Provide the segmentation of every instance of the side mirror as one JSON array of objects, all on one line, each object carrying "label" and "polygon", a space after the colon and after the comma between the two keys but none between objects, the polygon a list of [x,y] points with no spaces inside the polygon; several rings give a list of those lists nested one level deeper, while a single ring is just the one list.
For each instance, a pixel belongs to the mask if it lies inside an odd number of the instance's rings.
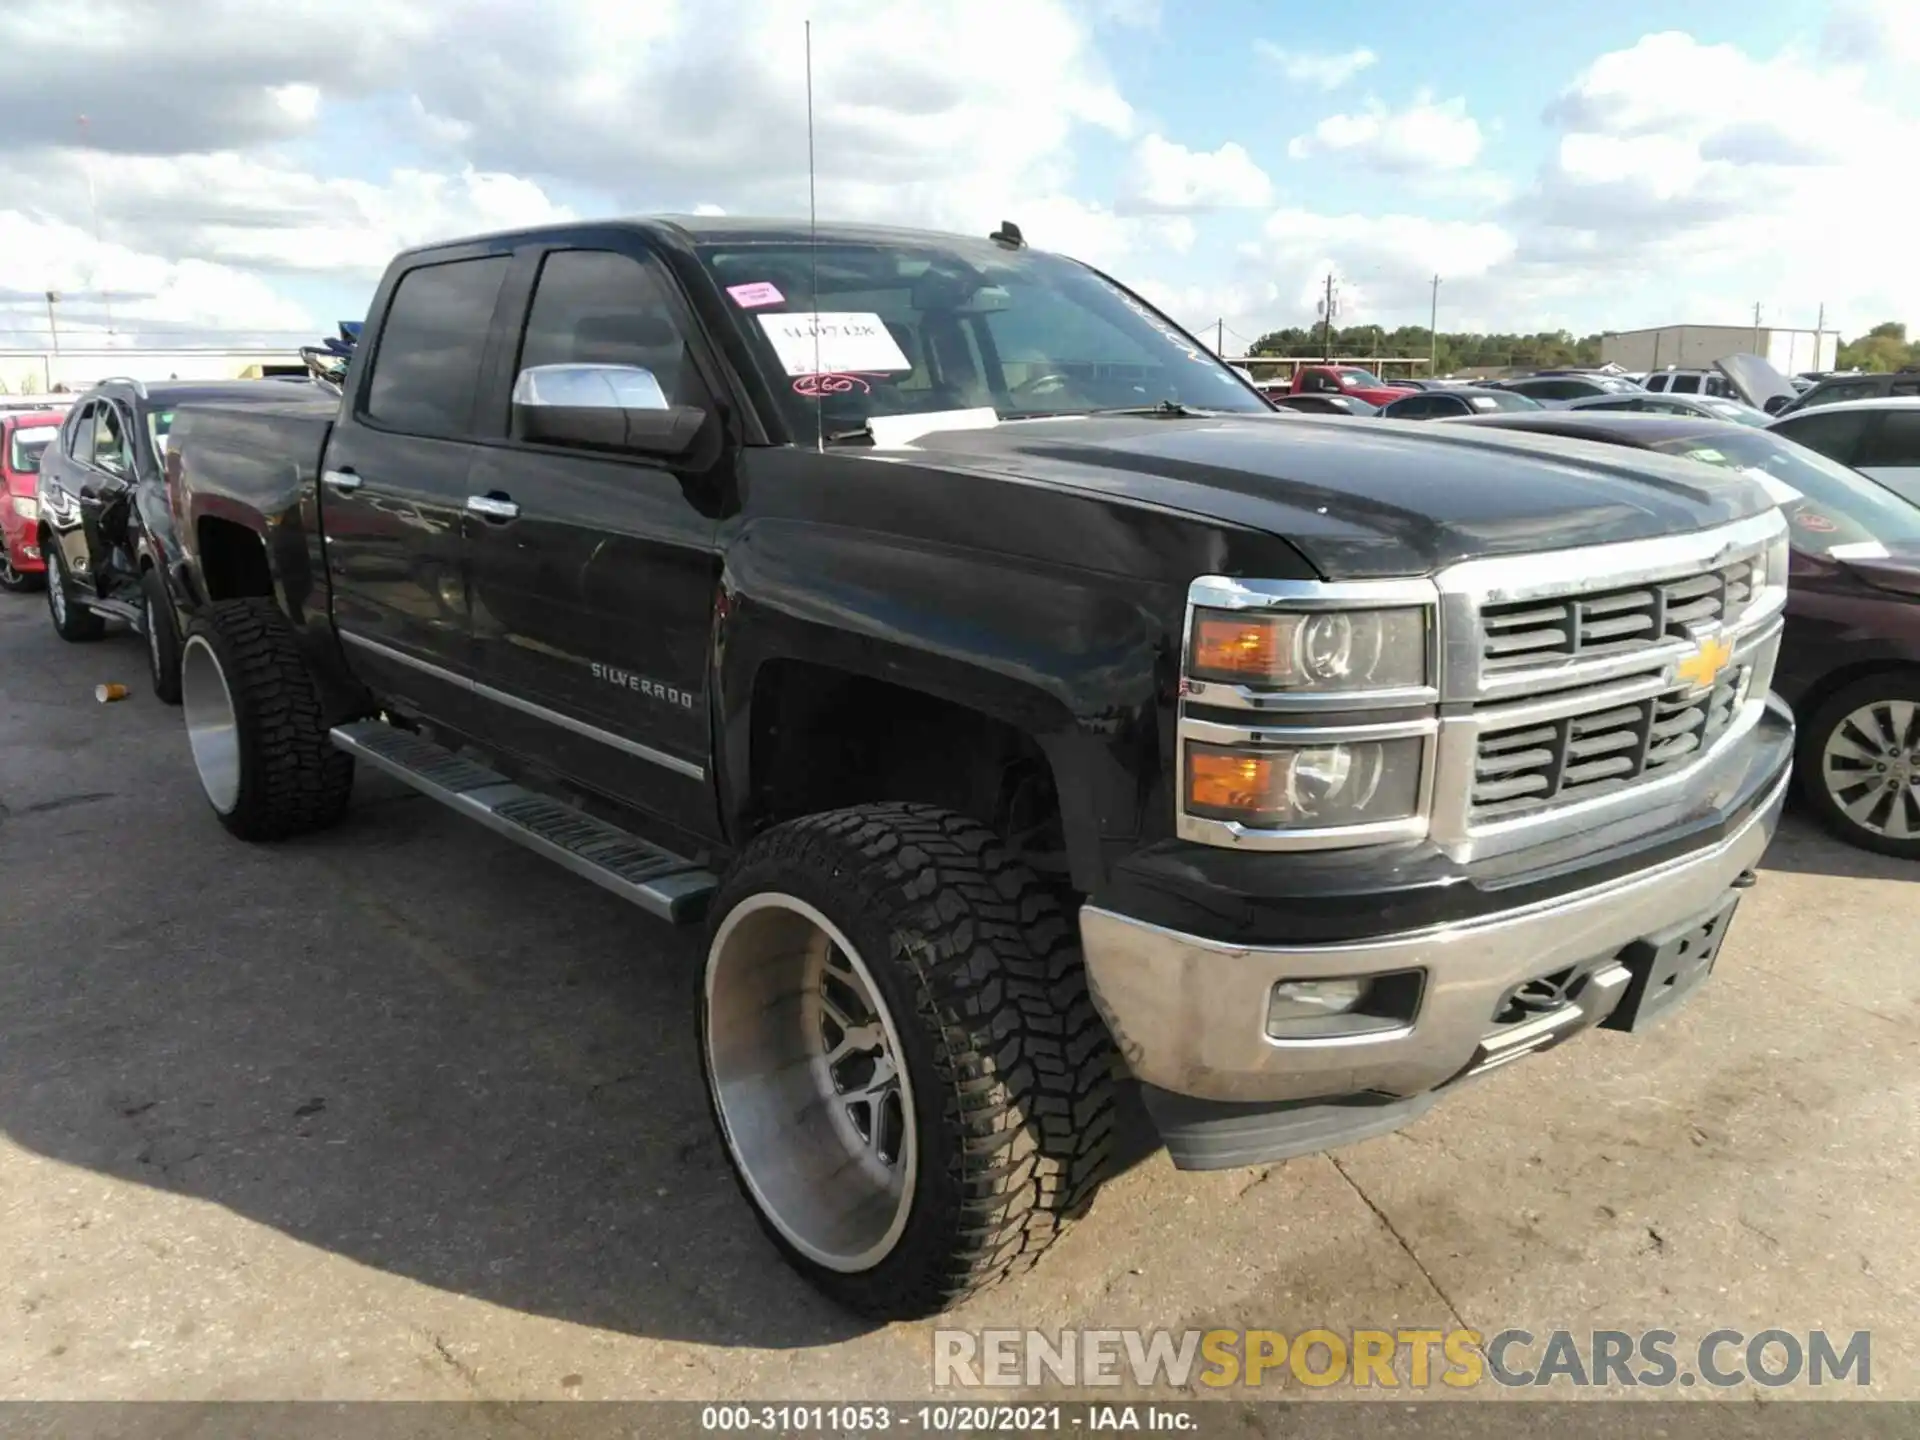
[{"label": "side mirror", "polygon": [[708,418],[708,411],[698,406],[670,404],[654,373],[641,366],[571,363],[531,367],[519,373],[512,392],[512,427],[515,438],[537,442],[672,456],[682,455],[692,448]]},{"label": "side mirror", "polygon": [[1783,408],[1791,402],[1792,397],[1785,395],[1774,395],[1768,397],[1764,404],[1764,411],[1770,415],[1778,414]]}]

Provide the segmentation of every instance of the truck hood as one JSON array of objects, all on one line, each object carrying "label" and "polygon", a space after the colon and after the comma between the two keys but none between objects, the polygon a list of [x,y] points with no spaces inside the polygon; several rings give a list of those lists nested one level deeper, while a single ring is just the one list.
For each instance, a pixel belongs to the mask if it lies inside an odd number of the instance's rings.
[{"label": "truck hood", "polygon": [[1207,517],[1287,539],[1329,580],[1429,573],[1459,560],[1632,540],[1703,529],[1763,511],[1773,504],[1761,488],[1740,475],[1649,452],[1508,431],[1275,414],[1187,419],[1103,417],[1004,423],[989,429],[942,431],[922,436],[910,448],[930,461],[959,469],[1106,494],[1143,505]]},{"label": "truck hood", "polygon": [[1775,399],[1790,400],[1798,397],[1791,382],[1762,357],[1748,353],[1737,353],[1716,361],[1715,366],[1729,381],[1738,397],[1750,406],[1765,412],[1768,402]]}]

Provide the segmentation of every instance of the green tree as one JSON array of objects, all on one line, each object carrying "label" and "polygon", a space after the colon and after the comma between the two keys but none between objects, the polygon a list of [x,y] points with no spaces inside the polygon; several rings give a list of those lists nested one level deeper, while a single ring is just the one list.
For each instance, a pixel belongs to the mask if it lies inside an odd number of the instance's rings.
[{"label": "green tree", "polygon": [[1899,322],[1881,322],[1856,340],[1841,342],[1837,352],[1837,364],[1840,369],[1858,369],[1874,372],[1887,372],[1920,363],[1920,344],[1910,343],[1907,336],[1907,327]]},{"label": "green tree", "polygon": [[1330,347],[1321,328],[1290,327],[1263,335],[1250,348],[1249,354],[1320,359],[1328,350],[1340,357],[1376,356],[1425,362],[1431,352],[1440,375],[1466,367],[1541,368],[1574,365],[1598,365],[1600,356],[1600,336],[1596,334],[1577,338],[1567,331],[1541,332],[1530,335],[1500,333],[1440,332],[1436,345],[1425,327],[1401,326],[1389,332],[1376,325],[1333,328]]}]

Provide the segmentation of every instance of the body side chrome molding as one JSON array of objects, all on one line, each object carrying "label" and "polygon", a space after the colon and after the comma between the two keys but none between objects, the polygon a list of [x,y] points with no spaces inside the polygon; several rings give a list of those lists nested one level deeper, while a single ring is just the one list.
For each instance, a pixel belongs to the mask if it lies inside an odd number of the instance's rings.
[{"label": "body side chrome molding", "polygon": [[501,705],[701,782],[708,778],[705,767],[600,728],[418,658],[371,639],[336,627],[340,640],[398,664],[405,665],[489,701]]}]

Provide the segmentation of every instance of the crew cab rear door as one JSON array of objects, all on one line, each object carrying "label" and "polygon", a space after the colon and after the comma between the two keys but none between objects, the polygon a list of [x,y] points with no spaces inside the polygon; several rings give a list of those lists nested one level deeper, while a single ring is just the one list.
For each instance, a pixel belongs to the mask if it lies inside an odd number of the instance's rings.
[{"label": "crew cab rear door", "polygon": [[516,311],[490,381],[485,443],[478,449],[468,488],[482,514],[469,516],[475,634],[487,741],[582,787],[703,834],[714,827],[708,676],[719,577],[717,464],[715,446],[683,458],[517,437],[512,402],[515,383],[527,372],[555,366],[615,366],[631,380],[646,371],[664,404],[713,408],[718,373],[699,326],[671,274],[636,231],[591,229],[526,245],[515,260]]},{"label": "crew cab rear door", "polygon": [[358,369],[326,449],[320,499],[334,622],[353,668],[379,693],[397,698],[459,731],[471,730],[477,708],[471,692],[475,665],[467,576],[466,529],[475,405],[495,319],[511,263],[510,250],[476,246],[425,254],[420,263],[387,277],[373,310],[380,318],[368,364]]}]

